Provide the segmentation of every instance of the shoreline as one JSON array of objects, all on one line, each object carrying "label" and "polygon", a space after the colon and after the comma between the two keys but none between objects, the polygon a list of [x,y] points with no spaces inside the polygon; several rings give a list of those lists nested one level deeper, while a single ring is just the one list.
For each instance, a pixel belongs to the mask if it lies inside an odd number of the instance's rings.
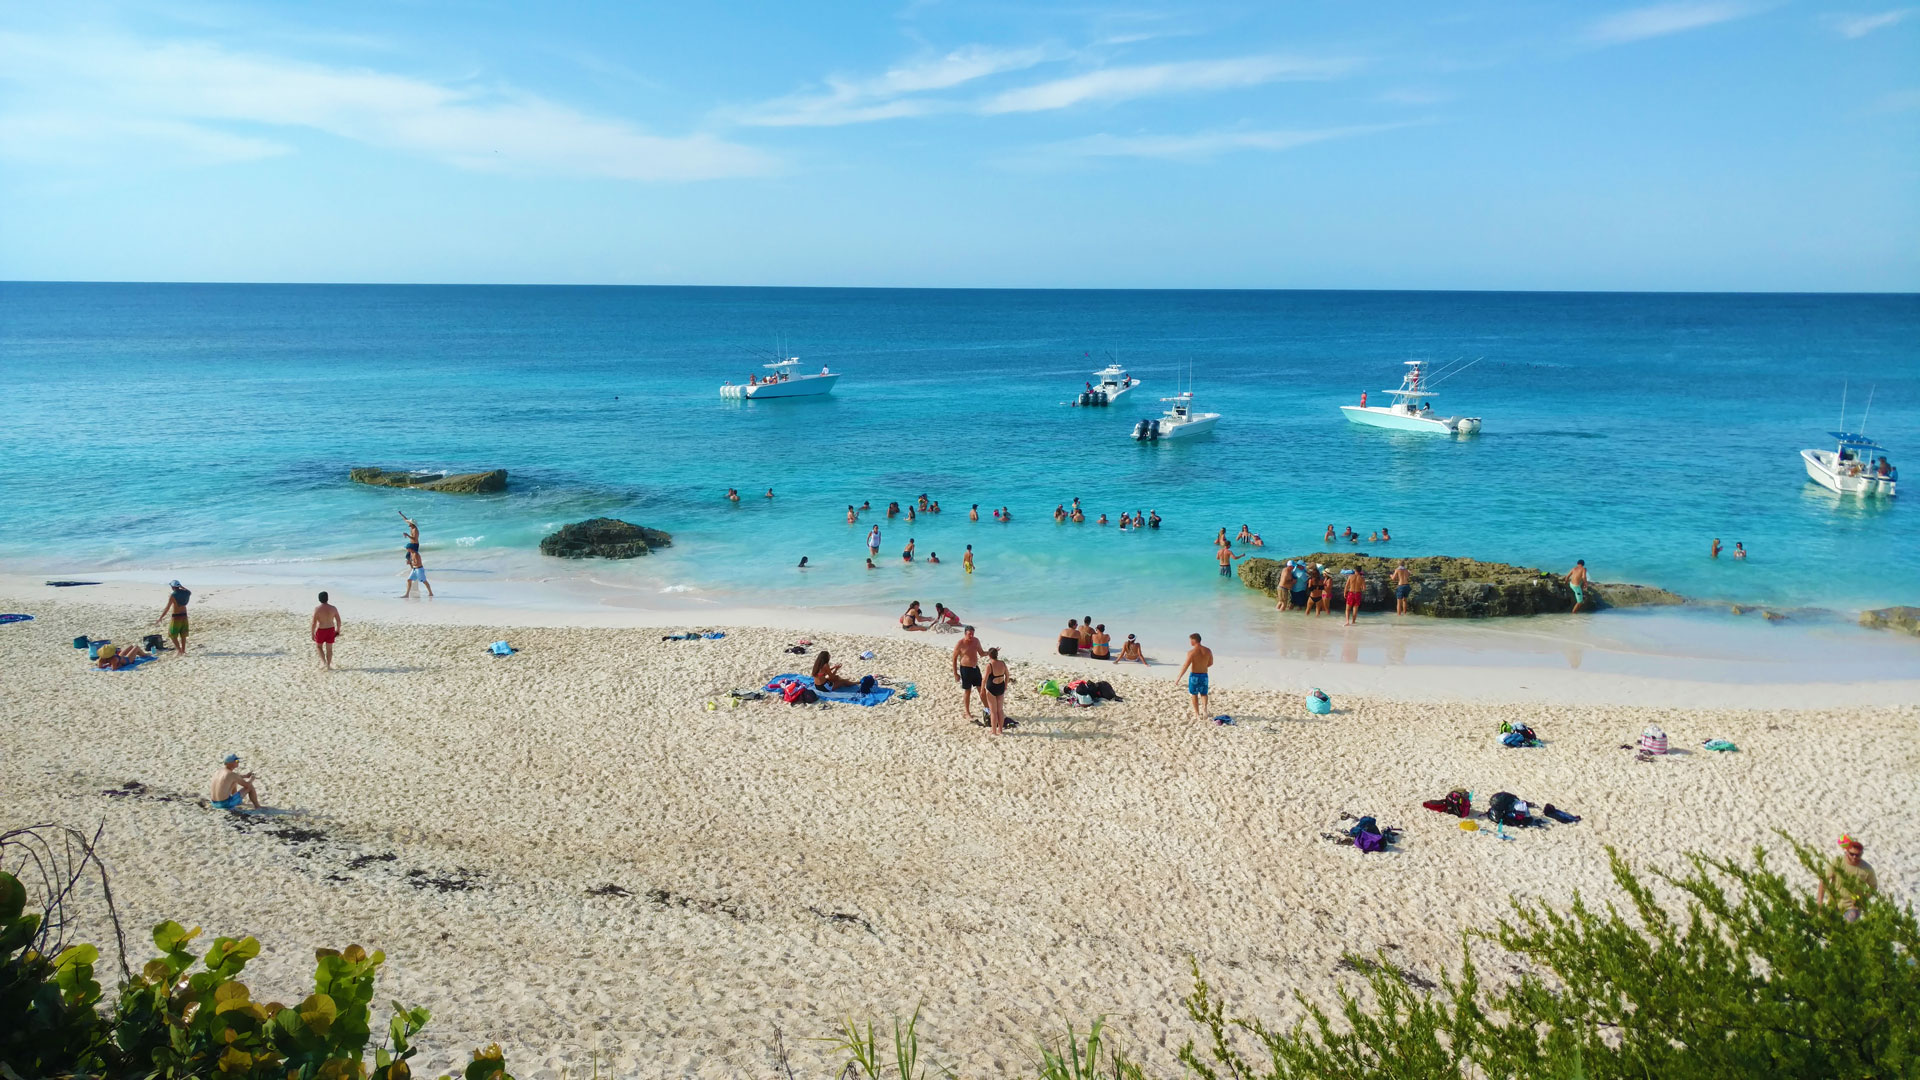
[{"label": "shoreline", "polygon": [[[1303,694],[1308,688],[1401,701],[1699,706],[1754,709],[1894,705],[1920,700],[1920,645],[1883,632],[1810,621],[1775,626],[1701,610],[1616,610],[1595,615],[1453,620],[1370,614],[1348,629],[1335,618],[1282,617],[1274,638],[1208,636],[1217,657],[1215,684]],[[490,627],[501,636],[536,628],[679,629],[692,626],[769,628],[801,634],[829,631],[937,643],[943,635],[900,631],[892,614],[861,606],[799,607],[736,604],[693,592],[652,592],[596,579],[593,564],[561,567],[546,579],[500,578],[490,569],[471,575],[454,562],[431,571],[442,593],[435,599],[399,600],[400,580],[385,561],[358,560],[327,564],[250,564],[192,568],[196,615],[219,605],[237,612],[283,612],[302,627],[316,590],[326,587],[350,624]],[[100,584],[50,589],[42,576],[0,571],[0,606],[32,614],[34,604],[152,607],[157,613],[167,571],[109,571],[71,576]],[[1028,615],[997,616],[963,611],[984,639],[1016,657],[1090,674],[1115,670],[1113,663],[1058,656],[1045,622]],[[1185,651],[1187,627],[1163,623],[1115,628],[1139,634],[1154,662],[1145,677],[1171,679]],[[1836,668],[1835,641],[1843,648],[1863,642],[1875,651],[1874,663]],[[1814,661],[1787,662],[1802,653],[1814,653]]]}]

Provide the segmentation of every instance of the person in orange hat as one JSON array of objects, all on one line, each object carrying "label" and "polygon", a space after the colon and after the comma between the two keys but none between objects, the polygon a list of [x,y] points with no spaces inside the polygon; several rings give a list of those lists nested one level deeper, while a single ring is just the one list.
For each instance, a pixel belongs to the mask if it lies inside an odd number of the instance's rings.
[{"label": "person in orange hat", "polygon": [[1830,902],[1845,907],[1845,918],[1849,921],[1857,920],[1861,916],[1863,902],[1878,891],[1877,876],[1872,866],[1862,858],[1864,847],[1859,840],[1845,834],[1837,841],[1843,853],[1834,859],[1820,882],[1818,896],[1820,902]]}]

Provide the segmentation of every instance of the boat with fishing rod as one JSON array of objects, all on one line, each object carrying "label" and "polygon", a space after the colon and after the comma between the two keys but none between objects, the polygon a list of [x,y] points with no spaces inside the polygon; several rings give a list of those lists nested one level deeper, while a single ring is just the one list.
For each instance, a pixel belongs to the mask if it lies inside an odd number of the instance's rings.
[{"label": "boat with fishing rod", "polygon": [[1368,406],[1364,391],[1359,405],[1340,406],[1346,418],[1353,423],[1393,430],[1452,435],[1469,435],[1478,433],[1483,425],[1480,417],[1438,416],[1433,413],[1429,399],[1434,396],[1433,385],[1478,363],[1478,358],[1463,365],[1458,360],[1436,372],[1429,373],[1427,361],[1413,360],[1404,362],[1407,369],[1400,387],[1383,392],[1394,400],[1389,405]]}]

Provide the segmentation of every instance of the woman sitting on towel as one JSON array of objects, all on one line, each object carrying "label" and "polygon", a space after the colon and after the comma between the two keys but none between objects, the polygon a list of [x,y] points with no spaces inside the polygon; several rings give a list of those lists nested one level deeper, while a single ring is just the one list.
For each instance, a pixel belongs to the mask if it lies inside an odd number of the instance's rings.
[{"label": "woman sitting on towel", "polygon": [[824,692],[848,687],[853,684],[841,677],[839,666],[831,663],[829,651],[823,650],[817,654],[811,674],[815,690]]}]

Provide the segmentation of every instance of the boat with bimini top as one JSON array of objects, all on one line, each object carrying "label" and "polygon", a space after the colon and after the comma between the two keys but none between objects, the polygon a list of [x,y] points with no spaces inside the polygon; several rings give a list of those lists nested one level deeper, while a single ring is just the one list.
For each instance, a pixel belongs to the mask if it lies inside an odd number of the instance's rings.
[{"label": "boat with bimini top", "polygon": [[1078,406],[1104,406],[1112,404],[1125,394],[1141,385],[1139,380],[1133,379],[1121,365],[1115,362],[1103,369],[1093,373],[1098,382],[1088,381],[1084,389],[1073,403]]},{"label": "boat with bimini top", "polygon": [[1211,431],[1222,414],[1207,412],[1193,412],[1193,392],[1187,391],[1161,401],[1171,403],[1165,414],[1157,419],[1143,419],[1134,426],[1132,436],[1136,441],[1155,442],[1162,440],[1204,434]]},{"label": "boat with bimini top", "polygon": [[1464,370],[1473,364],[1445,369],[1433,377],[1428,374],[1426,361],[1413,360],[1404,362],[1407,369],[1400,387],[1383,392],[1394,399],[1390,405],[1367,406],[1367,394],[1363,392],[1360,405],[1340,407],[1347,419],[1358,424],[1396,430],[1455,435],[1475,434],[1481,430],[1481,417],[1435,416],[1428,400],[1435,395],[1430,388],[1438,379]]},{"label": "boat with bimini top", "polygon": [[747,384],[725,383],[720,389],[720,397],[736,399],[786,398],[825,395],[831,392],[841,373],[831,372],[824,364],[818,374],[800,374],[798,370],[802,363],[796,356],[763,365],[772,372],[765,376],[751,376]]},{"label": "boat with bimini top", "polygon": [[1828,434],[1836,443],[1835,450],[1805,449],[1799,451],[1809,478],[1837,494],[1892,498],[1896,493],[1897,471],[1886,456],[1886,448],[1860,434],[1836,431]]}]

